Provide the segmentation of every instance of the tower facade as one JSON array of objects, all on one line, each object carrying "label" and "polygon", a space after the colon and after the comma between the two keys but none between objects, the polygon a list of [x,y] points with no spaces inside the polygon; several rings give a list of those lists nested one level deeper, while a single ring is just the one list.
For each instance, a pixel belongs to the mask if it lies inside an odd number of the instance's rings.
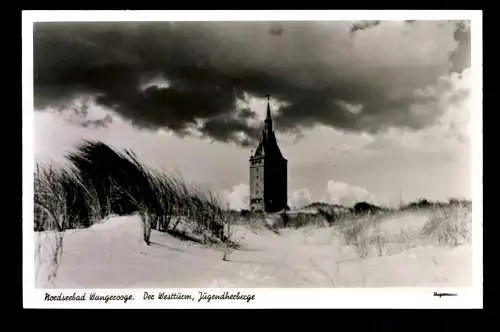
[{"label": "tower facade", "polygon": [[250,158],[250,211],[261,211],[269,213],[276,212],[281,210],[287,208],[287,161],[282,154],[278,145],[273,127],[273,120],[272,122],[269,100],[268,95],[266,118],[264,122],[264,128],[260,137],[258,145],[255,151]]}]

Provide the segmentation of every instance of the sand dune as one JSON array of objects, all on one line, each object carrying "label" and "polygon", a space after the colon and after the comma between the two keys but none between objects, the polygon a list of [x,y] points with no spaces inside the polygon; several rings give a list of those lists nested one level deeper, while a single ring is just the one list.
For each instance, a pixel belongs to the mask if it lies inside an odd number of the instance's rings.
[{"label": "sand dune", "polygon": [[[135,216],[110,218],[87,229],[67,231],[64,237],[64,250],[57,272],[57,277],[49,284],[45,283],[49,267],[50,249],[41,254],[42,268],[38,276],[37,287],[74,288],[128,288],[203,287],[388,287],[411,286],[467,286],[471,284],[472,245],[451,246],[418,244],[408,247],[388,243],[383,254],[361,257],[355,247],[343,243],[339,227],[306,227],[298,229],[283,229],[277,234],[263,227],[233,226],[233,239],[241,244],[241,248],[230,252],[228,261],[222,260],[223,248],[204,246],[200,244],[175,238],[168,234],[152,230],[151,246],[146,246],[142,241],[140,219]],[[429,219],[426,215],[401,214],[393,216],[381,222],[381,231],[397,234],[402,230],[420,230]],[[51,241],[47,237],[45,246]]]}]

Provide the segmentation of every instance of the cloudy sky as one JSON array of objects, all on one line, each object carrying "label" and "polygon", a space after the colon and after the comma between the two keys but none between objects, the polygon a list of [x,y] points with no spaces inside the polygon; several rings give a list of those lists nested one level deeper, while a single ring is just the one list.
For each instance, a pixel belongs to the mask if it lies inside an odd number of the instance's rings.
[{"label": "cloudy sky", "polygon": [[293,207],[313,201],[326,201],[350,205],[362,199],[380,204],[399,204],[401,197],[406,201],[422,198],[441,200],[453,197],[470,198],[470,31],[468,22],[448,21],[312,21],[308,22],[218,22],[36,23],[34,30],[34,66],[35,152],[37,160],[63,163],[63,155],[85,138],[99,139],[117,148],[131,148],[148,165],[171,172],[180,172],[186,180],[203,185],[218,192],[235,208],[246,208],[249,182],[248,158],[261,130],[266,106],[265,95],[271,94],[271,106],[278,140],[284,155],[289,161],[289,200]]}]

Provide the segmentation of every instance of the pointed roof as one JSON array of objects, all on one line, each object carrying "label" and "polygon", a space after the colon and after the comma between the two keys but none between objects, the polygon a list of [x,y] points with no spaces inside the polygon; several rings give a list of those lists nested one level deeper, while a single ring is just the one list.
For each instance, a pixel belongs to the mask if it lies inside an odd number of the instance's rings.
[{"label": "pointed roof", "polygon": [[279,159],[285,159],[281,152],[279,147],[277,141],[272,125],[272,120],[270,106],[269,95],[267,95],[267,106],[265,123],[265,127],[262,131],[259,141],[259,143],[252,157],[261,157],[267,154],[278,158]]},{"label": "pointed roof", "polygon": [[272,121],[270,107],[270,95],[266,95],[267,101],[267,106],[266,117],[266,121]]}]

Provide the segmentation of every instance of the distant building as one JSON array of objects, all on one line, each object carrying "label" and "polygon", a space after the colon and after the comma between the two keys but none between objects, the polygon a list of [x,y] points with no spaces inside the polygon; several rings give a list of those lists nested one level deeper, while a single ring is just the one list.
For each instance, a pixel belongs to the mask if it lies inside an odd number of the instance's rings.
[{"label": "distant building", "polygon": [[268,95],[266,119],[263,130],[257,147],[250,159],[250,211],[262,211],[268,213],[276,212],[284,209],[288,209],[287,202],[287,161],[282,154],[278,145],[273,126]]}]

